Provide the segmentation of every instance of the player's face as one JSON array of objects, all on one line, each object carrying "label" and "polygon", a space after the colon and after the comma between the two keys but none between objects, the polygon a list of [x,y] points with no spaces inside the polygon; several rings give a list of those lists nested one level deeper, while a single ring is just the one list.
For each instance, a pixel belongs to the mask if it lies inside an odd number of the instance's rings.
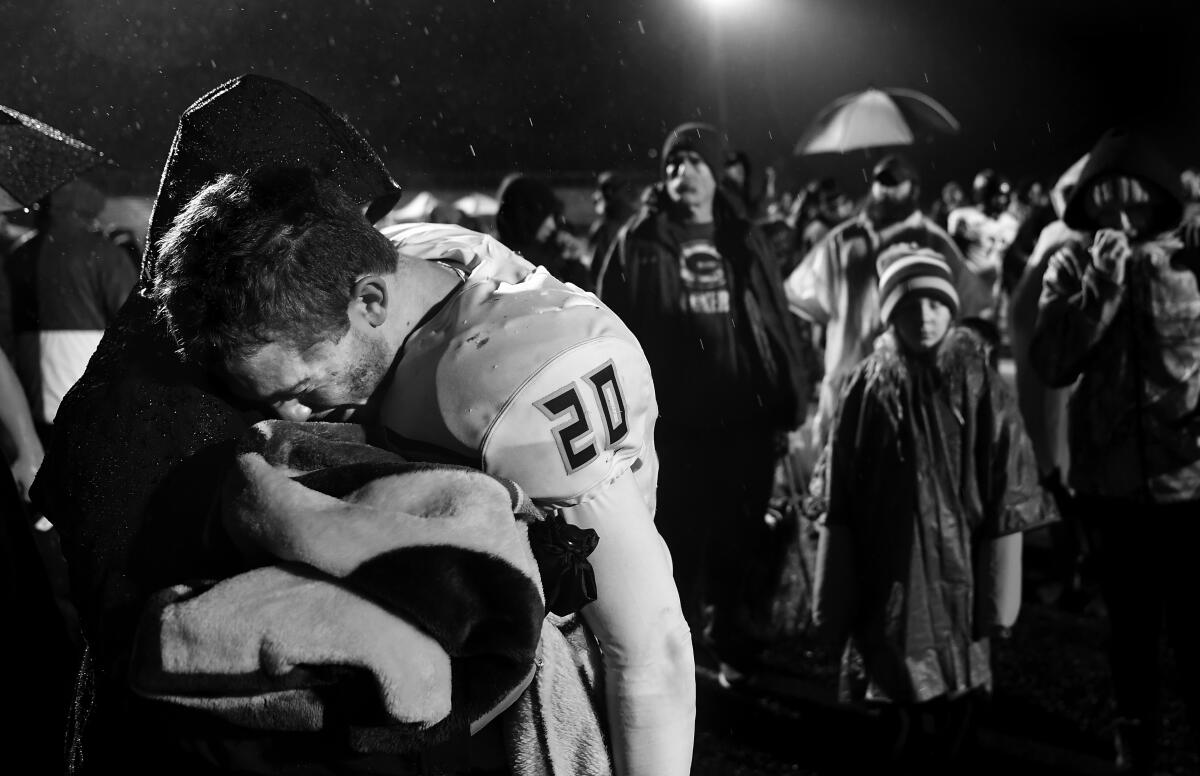
[{"label": "player's face", "polygon": [[294,421],[323,420],[347,420],[367,407],[391,368],[392,355],[383,340],[351,327],[339,341],[322,341],[304,350],[292,345],[272,342],[244,357],[231,361],[226,368],[229,381],[236,394],[254,402],[270,405],[281,419]]},{"label": "player's face", "polygon": [[715,195],[716,183],[713,173],[700,155],[692,151],[682,150],[671,153],[667,158],[665,169],[665,183],[668,196],[674,201],[690,206],[702,206],[712,201]]},{"label": "player's face", "polygon": [[946,335],[951,321],[951,312],[949,307],[937,299],[924,294],[910,293],[899,301],[892,313],[891,322],[898,338],[903,346],[911,352],[918,355],[927,353],[934,349]]}]

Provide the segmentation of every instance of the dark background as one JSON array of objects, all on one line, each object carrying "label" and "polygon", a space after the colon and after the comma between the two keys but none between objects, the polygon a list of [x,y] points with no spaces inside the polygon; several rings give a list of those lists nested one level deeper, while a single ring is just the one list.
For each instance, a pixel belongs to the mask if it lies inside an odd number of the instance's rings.
[{"label": "dark background", "polygon": [[823,104],[870,85],[920,88],[944,104],[963,124],[960,136],[924,139],[910,151],[925,172],[927,194],[949,177],[966,181],[982,167],[994,167],[1015,180],[1031,174],[1052,182],[1109,125],[1131,122],[1152,132],[1179,166],[1199,164],[1200,80],[1196,0],[1117,2],[1070,0],[725,0],[722,13],[700,0],[411,0],[358,0],[233,3],[216,0],[3,0],[0,39],[7,70],[0,101],[95,144],[121,165],[107,174],[113,193],[153,193],[180,111],[224,79],[252,71],[286,80],[326,100],[365,132],[410,194],[432,180],[489,187],[514,168],[578,180],[608,166],[655,173],[657,149],[668,128],[689,118],[719,122],[733,145],[747,150],[757,166],[774,164],[788,186],[815,175],[834,174],[845,187],[861,187],[868,154],[796,158],[791,146]]}]

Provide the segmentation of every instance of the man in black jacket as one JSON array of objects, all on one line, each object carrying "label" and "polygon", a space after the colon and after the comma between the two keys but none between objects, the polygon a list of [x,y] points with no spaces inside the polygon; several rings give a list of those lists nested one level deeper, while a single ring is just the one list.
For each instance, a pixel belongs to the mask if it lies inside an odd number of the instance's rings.
[{"label": "man in black jacket", "polygon": [[[656,524],[671,550],[676,581],[697,650],[697,664],[719,670],[726,679],[734,677],[733,664],[752,662],[757,648],[746,624],[747,605],[754,605],[755,543],[771,493],[776,462],[786,443],[786,433],[802,423],[810,392],[803,353],[805,342],[787,309],[778,268],[763,237],[741,209],[736,198],[716,183],[726,155],[721,134],[709,124],[682,124],[669,134],[662,149],[662,179],[645,210],[621,234],[599,286],[602,300],[618,313],[639,339],[650,363],[661,409],[655,436],[661,466]],[[711,621],[702,615],[711,606]]]}]

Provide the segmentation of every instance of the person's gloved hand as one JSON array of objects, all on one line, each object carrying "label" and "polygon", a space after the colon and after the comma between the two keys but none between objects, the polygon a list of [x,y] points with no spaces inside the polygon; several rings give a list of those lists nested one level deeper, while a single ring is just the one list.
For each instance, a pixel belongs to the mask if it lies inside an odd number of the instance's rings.
[{"label": "person's gloved hand", "polygon": [[1102,229],[1096,232],[1094,241],[1090,251],[1092,263],[1097,270],[1115,283],[1119,284],[1123,282],[1126,262],[1132,252],[1126,232],[1110,229]]}]

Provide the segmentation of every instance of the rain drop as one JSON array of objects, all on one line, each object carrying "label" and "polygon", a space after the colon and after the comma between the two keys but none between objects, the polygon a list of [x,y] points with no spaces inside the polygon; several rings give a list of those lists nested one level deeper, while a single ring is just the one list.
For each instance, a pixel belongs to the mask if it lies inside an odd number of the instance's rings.
[{"label": "rain drop", "polygon": [[472,144],[469,144],[469,148],[472,155],[473,157],[477,156],[474,148]]},{"label": "rain drop", "polygon": [[645,29],[641,20],[638,20],[637,23],[639,30],[642,35],[645,35]]}]

